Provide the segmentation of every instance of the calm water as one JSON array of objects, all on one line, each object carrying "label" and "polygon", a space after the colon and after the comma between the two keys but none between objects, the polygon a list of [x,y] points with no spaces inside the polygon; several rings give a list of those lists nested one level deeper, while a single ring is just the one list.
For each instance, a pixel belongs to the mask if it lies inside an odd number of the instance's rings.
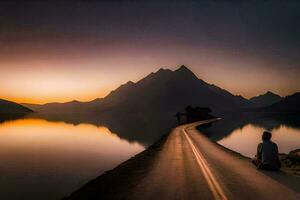
[{"label": "calm water", "polygon": [[242,154],[249,157],[253,157],[256,153],[257,146],[261,141],[261,136],[263,131],[267,130],[272,132],[272,140],[277,143],[280,153],[288,153],[293,150],[300,148],[300,120],[299,116],[288,117],[280,118],[274,118],[251,116],[253,117],[245,117],[225,118],[213,123],[209,126],[200,128],[200,131],[204,133],[213,140],[226,147]]},{"label": "calm water", "polygon": [[[99,120],[91,119],[63,118],[65,122],[56,122],[58,117],[43,119],[22,119],[0,123],[0,199],[7,200],[41,199],[46,200],[61,199],[105,171],[111,169],[132,156],[142,151],[145,147],[154,142],[169,130],[171,124],[164,121],[145,120],[109,121],[105,126],[99,126]],[[255,117],[256,121],[236,119],[223,119],[209,126],[202,127],[201,131],[219,143],[246,156],[253,156],[256,151],[256,146],[260,142],[261,134],[264,130],[271,130],[273,134],[273,140],[278,144],[280,152],[287,153],[292,150],[300,148],[300,125],[299,120],[288,120],[260,119]]]},{"label": "calm water", "polygon": [[[230,135],[218,141],[218,143],[228,148],[241,153],[242,154],[249,157],[253,157],[256,153],[257,144],[261,142],[261,134],[267,129],[252,124],[248,124],[243,127],[235,129]],[[300,148],[300,129],[290,127],[283,125],[279,127],[271,130],[272,134],[272,140],[277,143],[280,153],[288,153],[293,150]]]},{"label": "calm water", "polygon": [[130,143],[121,139],[115,134],[105,127],[100,127],[88,124],[83,124],[75,125],[62,122],[52,122],[41,119],[24,119],[0,123],[0,199],[6,200],[33,199],[41,199],[45,200],[60,199],[105,171],[111,169],[132,156],[144,150],[143,146],[134,142]]}]

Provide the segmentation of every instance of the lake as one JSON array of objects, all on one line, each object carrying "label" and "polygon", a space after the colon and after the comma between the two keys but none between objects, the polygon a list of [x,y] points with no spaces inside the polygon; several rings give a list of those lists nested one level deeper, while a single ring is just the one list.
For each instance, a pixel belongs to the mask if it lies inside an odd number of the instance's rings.
[{"label": "lake", "polygon": [[[257,144],[261,142],[261,136],[265,128],[260,127],[252,124],[248,124],[243,127],[235,130],[227,137],[216,142],[230,149],[238,152],[248,157],[252,157],[256,154]],[[288,153],[293,150],[300,148],[300,129],[290,127],[283,125],[279,126],[281,127],[270,130],[272,133],[272,141],[277,143],[280,153]]]},{"label": "lake", "polygon": [[283,120],[271,118],[255,118],[250,119],[240,118],[226,118],[214,123],[212,123],[210,127],[206,127],[200,128],[200,131],[208,135],[211,139],[224,146],[234,151],[238,152],[247,157],[251,157],[255,156],[257,148],[257,144],[261,142],[261,138],[263,131],[267,130],[272,132],[272,139],[278,146],[280,153],[288,153],[293,150],[300,148],[300,127],[298,123],[298,116],[297,121],[293,120]]},{"label": "lake", "polygon": [[[167,133],[174,124],[170,122],[146,118],[145,120],[118,119],[105,121],[93,117],[81,116],[47,117],[42,118],[32,118],[11,120],[0,123],[0,199],[14,200],[33,199],[56,200],[68,195],[104,172],[113,168],[124,161],[142,151],[148,146],[158,140],[162,135]],[[273,140],[278,144],[280,152],[287,153],[292,150],[300,148],[300,127],[298,117],[296,121],[286,117],[284,119],[260,118],[256,116],[252,118],[242,117],[234,118],[226,117],[208,126],[200,127],[201,131],[213,140],[226,147],[250,157],[255,156],[257,144],[261,141],[261,135],[264,130],[270,130],[273,134]]]},{"label": "lake", "polygon": [[42,119],[20,119],[0,123],[0,199],[6,200],[37,199],[49,200],[60,199],[74,191],[92,179],[98,176],[104,172],[113,168],[119,164],[145,149],[140,143],[127,141],[103,126],[97,126],[90,124],[82,124],[76,125],[63,122],[53,122]]}]

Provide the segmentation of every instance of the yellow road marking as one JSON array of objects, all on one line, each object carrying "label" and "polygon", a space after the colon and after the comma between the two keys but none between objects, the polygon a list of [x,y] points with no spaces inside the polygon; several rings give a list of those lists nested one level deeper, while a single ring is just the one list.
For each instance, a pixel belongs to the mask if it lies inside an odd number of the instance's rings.
[{"label": "yellow road marking", "polygon": [[206,160],[204,157],[196,147],[191,139],[188,135],[184,127],[183,129],[182,129],[187,140],[190,145],[195,156],[198,164],[210,189],[212,193],[215,200],[228,200],[228,199],[225,194],[225,193],[220,185],[209,168]]}]

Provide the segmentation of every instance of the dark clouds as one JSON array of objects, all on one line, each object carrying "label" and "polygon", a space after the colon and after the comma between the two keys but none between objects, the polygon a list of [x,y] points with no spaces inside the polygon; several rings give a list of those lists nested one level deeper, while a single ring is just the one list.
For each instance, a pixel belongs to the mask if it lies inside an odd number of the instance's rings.
[{"label": "dark clouds", "polygon": [[18,51],[19,46],[22,53],[22,45],[26,45],[34,51],[35,46],[39,49],[45,47],[53,48],[59,46],[75,48],[82,46],[95,48],[95,45],[108,46],[132,43],[139,45],[150,45],[158,42],[162,44],[176,43],[194,46],[205,46],[230,52],[236,52],[261,59],[274,60],[280,64],[299,65],[300,39],[300,1],[150,1],[71,1],[59,1],[55,2],[45,1],[29,1],[25,2],[19,1],[14,2],[6,1],[0,3],[0,33],[1,51],[6,50]]}]

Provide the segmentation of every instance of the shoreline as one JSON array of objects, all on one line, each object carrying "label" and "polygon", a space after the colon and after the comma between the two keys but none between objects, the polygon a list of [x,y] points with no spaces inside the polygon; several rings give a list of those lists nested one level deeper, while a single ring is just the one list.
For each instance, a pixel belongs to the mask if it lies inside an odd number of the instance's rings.
[{"label": "shoreline", "polygon": [[156,142],[143,151],[123,162],[114,168],[105,172],[104,173],[85,184],[80,188],[73,192],[68,196],[62,198],[62,200],[66,200],[79,199],[93,198],[106,199],[126,199],[130,192],[148,172],[152,165],[158,153],[162,148],[166,141],[172,129],[168,133],[164,135]]},{"label": "shoreline", "polygon": [[[63,198],[62,200],[89,199],[99,198],[104,199],[126,199],[129,195],[130,191],[145,177],[154,162],[156,156],[163,147],[168,137],[171,132],[175,127],[168,132],[168,133],[164,135],[156,142],[143,151],[125,161],[114,168],[105,172],[99,176],[92,180],[87,183],[80,188],[73,192],[68,196]],[[269,176],[273,179],[285,185],[291,189],[296,191],[300,194],[300,188],[294,186],[293,181],[289,181],[290,178],[294,178],[299,179],[299,174],[289,170],[283,167],[280,172],[271,172],[259,170],[263,173]],[[225,147],[215,141],[209,140],[215,144],[224,151],[229,153],[240,159],[245,159],[251,161],[251,158],[250,158],[230,149]]]}]

